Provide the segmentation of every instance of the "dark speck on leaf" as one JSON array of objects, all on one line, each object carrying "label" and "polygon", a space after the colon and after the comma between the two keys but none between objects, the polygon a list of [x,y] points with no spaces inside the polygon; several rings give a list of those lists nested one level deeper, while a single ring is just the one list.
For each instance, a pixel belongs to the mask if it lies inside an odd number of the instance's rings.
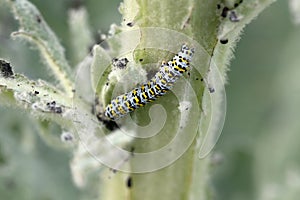
[{"label": "dark speck on leaf", "polygon": [[119,58],[113,58],[112,61],[112,65],[117,68],[122,69],[126,68],[127,64],[129,61],[127,58],[123,58],[117,59]]},{"label": "dark speck on leaf", "polygon": [[222,44],[227,44],[228,43],[228,39],[221,39],[220,42]]},{"label": "dark speck on leaf", "polygon": [[6,78],[10,78],[9,77],[11,78],[14,74],[12,70],[12,67],[11,67],[10,63],[7,62],[3,60],[0,60],[0,72],[1,76],[2,76]]},{"label": "dark speck on leaf", "polygon": [[229,9],[228,7],[224,7],[222,11],[221,16],[224,18],[226,18],[228,13]]},{"label": "dark speck on leaf", "polygon": [[132,27],[134,26],[134,23],[132,22],[130,22],[126,24],[127,26]]},{"label": "dark speck on leaf", "polygon": [[214,93],[215,91],[215,89],[211,87],[208,88],[210,93]]},{"label": "dark speck on leaf", "polygon": [[126,184],[128,188],[131,188],[133,184],[132,183],[132,178],[130,175],[127,179]]},{"label": "dark speck on leaf", "polygon": [[230,21],[233,22],[239,22],[240,20],[237,16],[235,11],[231,11],[229,17]]},{"label": "dark speck on leaf", "polygon": [[40,23],[42,22],[40,21],[42,21],[40,16],[38,14],[36,17],[37,22]]}]

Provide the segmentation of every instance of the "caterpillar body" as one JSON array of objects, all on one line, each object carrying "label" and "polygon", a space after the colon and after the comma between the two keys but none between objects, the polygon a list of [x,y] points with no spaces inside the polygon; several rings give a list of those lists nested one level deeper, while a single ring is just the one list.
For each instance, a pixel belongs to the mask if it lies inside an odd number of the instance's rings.
[{"label": "caterpillar body", "polygon": [[190,62],[194,53],[194,49],[190,48],[186,45],[182,45],[180,52],[173,57],[169,62],[163,62],[161,66],[159,71],[147,82],[142,84],[140,87],[136,88],[131,91],[124,94],[118,96],[111,101],[107,106],[105,110],[105,116],[112,120],[116,120],[121,117],[133,111],[138,108],[143,106],[147,103],[153,101],[164,94],[171,89],[175,82],[182,76],[184,72],[188,71],[190,67]]}]

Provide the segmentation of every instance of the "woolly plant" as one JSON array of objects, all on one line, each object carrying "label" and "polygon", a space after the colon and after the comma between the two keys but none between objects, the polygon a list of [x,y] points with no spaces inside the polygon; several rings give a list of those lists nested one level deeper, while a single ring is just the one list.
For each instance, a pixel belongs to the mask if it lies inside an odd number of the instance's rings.
[{"label": "woolly plant", "polygon": [[[146,199],[173,199],[213,199],[213,190],[210,185],[211,161],[211,152],[221,132],[226,112],[226,99],[224,85],[230,60],[233,56],[233,50],[240,36],[242,29],[274,0],[225,1],[217,0],[207,1],[197,0],[177,1],[163,0],[165,1],[124,0],[119,7],[122,18],[120,25],[112,25],[108,34],[99,36],[102,41],[92,46],[92,52],[87,51],[93,42],[92,32],[88,24],[88,13],[84,7],[69,10],[69,23],[72,46],[71,54],[73,66],[67,61],[64,50],[57,37],[36,7],[27,0],[6,0],[5,5],[9,7],[19,23],[19,30],[12,33],[12,37],[27,42],[39,51],[43,65],[36,63],[32,68],[44,66],[50,80],[32,80],[14,70],[13,61],[1,60],[0,91],[1,105],[10,107],[35,116],[28,121],[34,124],[43,141],[53,149],[69,153],[73,156],[69,161],[72,180],[68,182],[57,193],[55,184],[50,184],[47,179],[41,180],[32,179],[30,183],[44,189],[25,197],[29,199],[51,198],[56,199]],[[114,121],[107,118],[104,112],[111,99],[140,85],[151,78],[159,69],[161,62],[170,60],[180,49],[184,43],[195,50],[191,65],[191,70],[178,80],[170,92],[120,119]],[[50,168],[49,176],[57,176],[57,181],[65,177],[57,175],[55,163],[48,163]],[[31,126],[20,130],[30,134]],[[33,154],[39,147],[34,147],[29,153]],[[67,156],[61,157],[67,161]],[[31,146],[37,145],[32,141]]]}]

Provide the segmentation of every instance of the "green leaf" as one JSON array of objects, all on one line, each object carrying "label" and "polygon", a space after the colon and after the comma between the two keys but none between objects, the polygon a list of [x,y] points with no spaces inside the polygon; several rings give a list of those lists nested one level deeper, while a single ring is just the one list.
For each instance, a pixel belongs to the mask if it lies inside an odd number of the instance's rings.
[{"label": "green leaf", "polygon": [[6,0],[11,7],[14,15],[19,21],[20,25],[20,29],[12,34],[13,37],[18,37],[22,38],[31,42],[37,46],[41,54],[43,62],[47,64],[57,80],[59,81],[61,86],[68,95],[71,96],[73,95],[72,91],[73,85],[72,81],[73,79],[71,70],[69,65],[65,57],[63,48],[60,44],[57,38],[53,32],[49,27],[36,7],[29,2],[25,0],[18,0],[12,1]]},{"label": "green leaf", "polygon": [[83,60],[88,54],[93,41],[92,33],[89,26],[88,21],[88,15],[86,9],[82,8],[78,8],[80,9],[74,9],[69,11],[69,22],[71,43],[72,49],[71,47],[72,59],[73,63],[77,64]]},{"label": "green leaf", "polygon": [[[4,99],[0,103],[4,105],[8,105],[13,107],[30,111],[34,115],[38,116],[42,119],[50,119],[56,121],[63,126],[67,126],[69,123],[67,119],[63,115],[66,111],[72,109],[73,103],[72,99],[65,96],[63,92],[57,89],[46,82],[41,80],[36,81],[30,80],[26,77],[22,75],[18,74],[14,74],[8,77],[0,76],[0,83],[1,91],[0,96]],[[3,67],[3,63],[8,63],[1,60],[1,68]]]}]

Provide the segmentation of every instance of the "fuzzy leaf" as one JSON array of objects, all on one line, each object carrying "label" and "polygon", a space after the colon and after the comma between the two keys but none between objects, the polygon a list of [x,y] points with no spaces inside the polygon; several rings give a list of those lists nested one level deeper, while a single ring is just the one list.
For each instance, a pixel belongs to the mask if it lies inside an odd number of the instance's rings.
[{"label": "fuzzy leaf", "polygon": [[31,42],[37,46],[42,56],[42,60],[46,63],[59,82],[62,87],[69,96],[72,96],[72,82],[73,78],[72,76],[70,67],[65,57],[63,48],[60,44],[57,38],[53,32],[49,27],[36,7],[26,0],[18,0],[12,1],[6,0],[11,7],[14,15],[19,21],[20,25],[20,29],[12,34],[13,37],[18,37],[22,38]]},{"label": "fuzzy leaf", "polygon": [[[32,114],[36,115],[42,118],[50,119],[56,121],[63,126],[68,125],[67,120],[63,117],[63,113],[72,108],[72,104],[73,100],[67,97],[59,90],[44,81],[39,80],[37,81],[30,80],[24,76],[19,74],[14,74],[9,77],[3,76],[0,75],[0,83],[1,91],[0,96],[5,99],[0,102],[1,104],[21,108],[25,110],[32,111]],[[4,63],[9,64],[6,62],[1,60],[1,69]],[[12,97],[14,97],[13,101],[9,101]]]},{"label": "fuzzy leaf", "polygon": [[73,62],[77,64],[83,60],[89,52],[89,49],[92,44],[92,33],[89,26],[88,21],[88,16],[87,12],[84,8],[80,8],[78,9],[70,10],[69,13],[69,21],[70,33],[72,49],[72,54]]}]

